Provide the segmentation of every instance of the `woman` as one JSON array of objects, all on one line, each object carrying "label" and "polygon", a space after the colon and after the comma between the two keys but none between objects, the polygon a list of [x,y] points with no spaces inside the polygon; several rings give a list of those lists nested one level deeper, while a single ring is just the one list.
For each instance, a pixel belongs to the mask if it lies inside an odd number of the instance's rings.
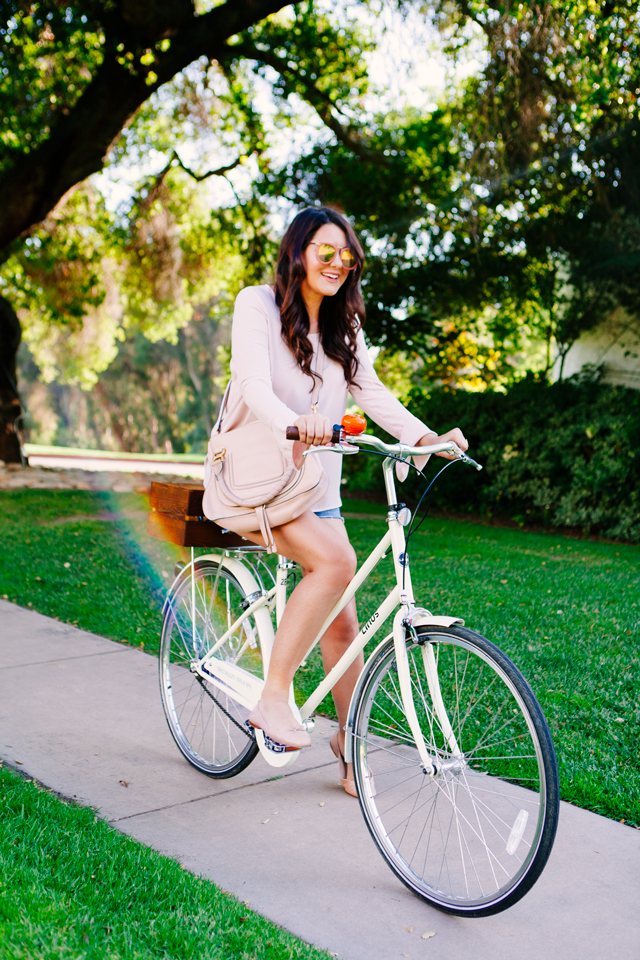
[{"label": "woman", "polygon": [[[231,387],[227,409],[232,410],[240,397],[258,419],[271,428],[287,456],[299,464],[304,445],[330,444],[333,423],[339,423],[345,411],[348,391],[367,415],[407,445],[423,445],[452,439],[464,450],[468,446],[459,428],[439,436],[410,414],[379,380],[370,362],[361,328],[365,313],[360,287],[364,253],[348,221],[329,208],[307,209],[297,215],[284,236],[278,257],[275,288],[267,285],[243,289],[236,300],[232,334]],[[273,530],[278,552],[301,565],[304,576],[290,597],[278,630],[261,699],[248,720],[277,742],[298,750],[311,744],[309,736],[292,715],[288,702],[291,680],[328,613],[355,573],[356,559],[340,515],[340,480],[342,457],[327,454],[322,459],[330,483],[324,500],[300,517]],[[340,727],[330,742],[340,764],[341,779],[348,793],[355,795],[352,770],[344,765],[344,731],[352,690],[364,664],[361,654],[332,690]],[[322,637],[321,648],[325,673],[333,667],[358,632],[355,601],[351,601]],[[284,438],[287,425],[297,425],[301,443],[293,445]],[[320,385],[316,409],[311,408],[312,393],[318,381]],[[265,545],[260,533],[246,535],[255,543]]]}]

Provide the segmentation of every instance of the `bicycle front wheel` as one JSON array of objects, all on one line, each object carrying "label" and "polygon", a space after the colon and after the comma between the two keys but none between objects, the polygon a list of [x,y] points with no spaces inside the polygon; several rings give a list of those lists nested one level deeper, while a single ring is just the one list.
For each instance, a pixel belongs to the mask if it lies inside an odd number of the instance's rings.
[{"label": "bicycle front wheel", "polygon": [[356,705],[354,720],[354,773],[360,802],[371,836],[394,873],[419,897],[449,914],[475,917],[497,913],[518,901],[538,879],[551,851],[559,815],[559,789],[556,757],[548,727],[533,692],[518,669],[495,645],[467,628],[418,628],[418,640],[406,641],[414,702],[423,735],[437,772],[426,774],[403,710],[393,640],[388,641],[369,668]]},{"label": "bicycle front wheel", "polygon": [[[241,616],[246,604],[244,591],[234,576],[222,564],[212,561],[199,561],[195,567],[195,583],[192,587],[190,572],[185,572],[167,599],[161,641],[159,667],[162,704],[171,734],[184,757],[201,772],[214,778],[228,778],[241,772],[258,754],[254,732],[245,724],[250,712],[191,669],[195,661],[205,655]],[[254,617],[245,617],[215,653],[217,658],[231,662],[262,678],[263,666],[258,631]]]}]

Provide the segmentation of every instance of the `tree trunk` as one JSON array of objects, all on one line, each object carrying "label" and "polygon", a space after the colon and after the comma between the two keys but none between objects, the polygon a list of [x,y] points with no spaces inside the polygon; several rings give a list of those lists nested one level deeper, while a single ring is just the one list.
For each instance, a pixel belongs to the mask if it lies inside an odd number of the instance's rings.
[{"label": "tree trunk", "polygon": [[122,427],[118,419],[118,413],[113,410],[109,398],[102,382],[98,380],[94,387],[94,392],[98,399],[99,403],[107,417],[110,428],[122,452],[133,452],[130,444],[126,441]]},{"label": "tree trunk", "polygon": [[15,424],[22,411],[22,407],[17,388],[16,359],[21,337],[21,327],[17,316],[10,303],[0,295],[0,460],[9,463],[22,463],[21,447]]}]

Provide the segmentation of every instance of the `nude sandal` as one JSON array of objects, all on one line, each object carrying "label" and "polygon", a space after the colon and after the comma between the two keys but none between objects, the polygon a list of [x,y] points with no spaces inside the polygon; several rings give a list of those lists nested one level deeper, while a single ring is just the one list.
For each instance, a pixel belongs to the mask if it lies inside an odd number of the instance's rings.
[{"label": "nude sandal", "polygon": [[332,751],[338,760],[339,766],[339,779],[346,793],[357,798],[357,793],[354,779],[348,777],[348,768],[344,757],[338,743],[339,731],[336,731],[330,739],[330,744]]},{"label": "nude sandal", "polygon": [[[338,739],[339,731],[336,731],[330,739],[330,746],[339,763],[339,779],[346,793],[357,798],[357,792],[354,779],[348,777],[348,767],[344,757],[339,747]],[[373,777],[369,768],[369,778],[372,795],[375,796],[375,789]]]},{"label": "nude sandal", "polygon": [[311,739],[305,728],[295,723],[295,719],[291,715],[291,723],[285,726],[267,722],[258,703],[254,708],[247,721],[250,726],[260,729],[275,743],[286,746],[288,751],[295,750],[311,746]]}]

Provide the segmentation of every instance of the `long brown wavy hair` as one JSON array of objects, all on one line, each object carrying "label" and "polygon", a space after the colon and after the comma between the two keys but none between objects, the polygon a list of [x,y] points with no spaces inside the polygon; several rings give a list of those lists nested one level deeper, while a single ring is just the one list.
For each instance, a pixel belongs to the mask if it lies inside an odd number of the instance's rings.
[{"label": "long brown wavy hair", "polygon": [[306,276],[302,255],[319,228],[331,222],[344,231],[348,244],[356,259],[356,267],[351,270],[337,293],[323,298],[319,313],[319,334],[325,354],[342,366],[347,384],[354,384],[358,366],[356,351],[357,333],[365,318],[365,309],[360,287],[360,281],[364,260],[362,248],[351,226],[345,218],[330,208],[307,208],[296,216],[288,228],[280,246],[276,270],[275,295],[281,316],[283,340],[291,350],[304,373],[313,378],[312,368],[313,348],[309,339],[309,317],[301,292],[301,285]]}]

